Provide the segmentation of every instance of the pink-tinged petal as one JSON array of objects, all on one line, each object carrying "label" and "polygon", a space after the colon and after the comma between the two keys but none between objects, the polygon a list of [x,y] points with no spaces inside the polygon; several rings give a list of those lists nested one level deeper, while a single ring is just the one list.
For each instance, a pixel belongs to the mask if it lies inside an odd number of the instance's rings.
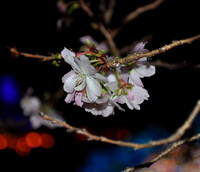
[{"label": "pink-tinged petal", "polygon": [[134,86],[132,90],[132,91],[134,95],[134,101],[136,104],[140,104],[144,102],[144,100],[148,100],[149,96],[149,95],[146,89],[142,88],[143,87]]},{"label": "pink-tinged petal", "polygon": [[133,110],[133,107],[131,103],[128,99],[127,96],[123,95],[119,96],[118,95],[117,102],[121,104],[126,104],[127,105],[129,109]]},{"label": "pink-tinged petal", "polygon": [[73,73],[69,74],[70,75],[66,74],[66,76],[64,76],[63,80],[65,80],[63,88],[65,92],[66,91],[68,93],[72,93],[74,90],[77,78],[77,75]]},{"label": "pink-tinged petal", "polygon": [[67,103],[72,103],[70,102],[74,101],[74,99],[75,91],[73,92],[70,94],[70,93],[66,96],[65,101]]},{"label": "pink-tinged petal", "polygon": [[83,105],[83,103],[82,98],[83,94],[84,93],[81,92],[77,93],[77,94],[75,98],[75,101],[76,105],[82,107]]},{"label": "pink-tinged petal", "polygon": [[135,97],[132,91],[128,90],[128,95],[127,95],[130,100],[130,101],[134,101],[134,97]]},{"label": "pink-tinged petal", "polygon": [[80,39],[79,39],[81,43],[85,44],[87,41],[88,40],[95,44],[97,44],[97,43],[90,35],[87,35],[80,37]]},{"label": "pink-tinged petal", "polygon": [[145,77],[149,77],[155,74],[155,66],[149,65],[150,66],[146,65],[143,65],[135,69],[141,76]]},{"label": "pink-tinged petal", "polygon": [[129,81],[129,83],[140,86],[140,87],[144,87],[144,86],[141,79],[140,78],[140,77],[136,71],[134,70],[136,69],[133,69],[130,74]]},{"label": "pink-tinged petal", "polygon": [[102,90],[100,83],[95,79],[93,77],[87,76],[86,78],[86,82],[87,84],[86,89],[87,95],[89,100],[93,102],[97,100],[97,99],[101,94],[101,88]]},{"label": "pink-tinged petal", "polygon": [[139,43],[132,49],[130,53],[137,53],[144,52],[148,52],[148,50],[144,48],[144,47],[146,43],[147,42],[143,43],[145,42],[141,42]]},{"label": "pink-tinged petal", "polygon": [[103,49],[105,53],[107,53],[109,49],[108,48],[107,44],[103,42],[102,42],[98,44],[97,45],[97,49],[99,50]]}]

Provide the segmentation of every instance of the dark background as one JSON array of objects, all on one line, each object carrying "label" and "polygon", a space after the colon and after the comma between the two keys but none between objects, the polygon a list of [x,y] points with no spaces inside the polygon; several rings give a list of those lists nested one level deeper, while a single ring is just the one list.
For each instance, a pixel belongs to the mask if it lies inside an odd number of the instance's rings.
[{"label": "dark background", "polygon": [[[50,53],[57,53],[62,51],[63,47],[72,48],[76,50],[80,47],[79,37],[85,35],[92,35],[98,42],[104,37],[99,33],[91,29],[89,25],[90,20],[85,13],[80,10],[75,11],[73,15],[74,21],[70,28],[63,27],[61,31],[57,31],[56,22],[63,14],[59,13],[56,7],[56,0],[44,1],[35,0],[31,1],[2,1],[0,7],[0,60],[1,58],[0,76],[10,76],[15,77],[20,94],[30,86],[34,88],[34,94],[40,97],[44,91],[48,91],[53,94],[62,86],[61,77],[70,70],[69,66],[63,66],[59,68],[51,65],[51,63],[41,63],[34,59],[16,58],[12,58],[10,53],[7,47],[17,47],[18,50],[35,54],[47,55]],[[162,68],[157,68],[156,74],[150,78],[143,78],[144,84],[150,95],[150,99],[142,104],[140,111],[133,110],[133,111],[128,110],[124,113],[116,110],[114,115],[106,118],[93,116],[82,109],[71,104],[65,104],[63,100],[65,96],[65,94],[57,104],[57,109],[63,112],[65,118],[71,125],[82,127],[87,127],[97,134],[104,134],[109,130],[113,136],[116,130],[125,129],[131,132],[133,136],[148,126],[158,126],[165,129],[170,133],[174,132],[183,122],[189,114],[199,98],[199,69],[186,68],[172,71]],[[139,40],[145,36],[151,35],[151,39],[146,45],[149,51],[169,43],[174,40],[182,39],[190,37],[200,33],[199,18],[200,14],[197,1],[193,0],[188,1],[172,0],[167,0],[161,6],[154,10],[145,13],[135,20],[126,25],[115,41],[119,47],[129,44],[135,40]],[[69,134],[63,129],[50,130],[43,128],[41,130],[46,130],[54,135],[56,140],[55,146],[50,150],[34,150],[28,157],[21,157],[13,153],[6,150],[0,151],[0,158],[1,164],[17,164],[17,169],[21,170],[26,169],[26,165],[32,169],[37,170],[48,170],[55,166],[58,172],[59,170],[68,171],[76,171],[76,168],[83,165],[88,154],[92,150],[98,148],[107,149],[113,146],[101,143],[80,141],[73,134]],[[200,42],[196,41],[191,44],[183,45],[163,54],[158,55],[152,59],[160,59],[172,63],[177,63],[186,61],[192,64],[200,64],[199,53]],[[143,5],[152,1],[135,2],[124,0],[117,3],[115,15],[110,26],[112,28],[120,24],[121,19],[129,12],[138,6]],[[4,110],[2,114],[9,114],[5,109],[5,105],[1,101],[2,109],[4,105]],[[94,9],[98,1],[93,1]],[[191,130],[188,134],[195,132],[195,130]],[[12,165],[6,167],[9,171]],[[13,133],[13,128],[8,131]],[[19,129],[15,129],[21,132],[25,132]]]}]

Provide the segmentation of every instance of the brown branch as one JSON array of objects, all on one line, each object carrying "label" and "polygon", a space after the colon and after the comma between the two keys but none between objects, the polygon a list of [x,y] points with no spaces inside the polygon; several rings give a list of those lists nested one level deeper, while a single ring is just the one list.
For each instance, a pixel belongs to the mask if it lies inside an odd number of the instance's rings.
[{"label": "brown branch", "polygon": [[108,30],[107,30],[103,24],[100,24],[99,27],[99,29],[106,39],[110,48],[111,48],[112,54],[115,56],[119,56],[119,52],[113,39],[111,35]]},{"label": "brown branch", "polygon": [[187,67],[195,69],[200,69],[200,64],[194,65],[189,63],[185,61],[181,62],[182,63],[173,64],[159,60],[155,60],[157,61],[149,61],[148,64],[158,67],[166,68],[170,70],[175,70],[185,68]]},{"label": "brown branch", "polygon": [[[118,56],[119,54],[118,50],[112,37],[108,30],[107,30],[103,24],[104,23],[99,23],[97,28],[98,28],[103,35],[106,39],[111,50],[113,54],[113,55]],[[94,18],[95,16],[95,15],[89,7],[84,1],[85,0],[79,0],[79,2],[80,6],[83,10],[89,17]]]},{"label": "brown branch", "polygon": [[116,29],[112,31],[112,36],[113,38],[122,30],[125,25],[126,24],[135,19],[140,15],[150,10],[152,10],[156,8],[166,0],[155,0],[155,1],[142,7],[138,7],[138,8],[127,15],[122,21],[122,23],[119,28],[116,28]]},{"label": "brown branch", "polygon": [[114,7],[116,2],[116,0],[109,0],[108,8],[107,9],[104,13],[103,16],[104,14],[104,22],[107,24],[109,24],[112,17],[114,11]]},{"label": "brown branch", "polygon": [[47,61],[58,59],[61,59],[61,56],[59,54],[55,54],[51,56],[47,56],[36,54],[32,54],[18,51],[16,48],[9,48],[10,51],[14,57],[23,56],[29,58],[40,59],[42,62]]},{"label": "brown branch", "polygon": [[52,121],[54,123],[66,128],[70,131],[72,131],[78,134],[80,134],[86,136],[89,140],[93,140],[103,142],[120,146],[129,147],[134,148],[135,150],[152,147],[167,144],[176,141],[183,136],[183,135],[188,128],[190,128],[193,121],[197,115],[200,110],[200,99],[197,103],[197,104],[192,112],[188,118],[182,126],[172,135],[169,138],[163,139],[156,141],[152,141],[145,144],[132,143],[123,141],[113,140],[102,136],[98,136],[91,133],[90,133],[84,129],[82,129],[72,126],[66,122],[58,121],[49,116],[42,113],[41,114],[42,118],[46,120]]},{"label": "brown branch", "polygon": [[181,140],[178,141],[174,143],[165,150],[159,154],[154,158],[151,160],[138,165],[134,167],[130,167],[126,168],[123,172],[134,172],[134,171],[142,168],[151,166],[151,165],[159,160],[165,156],[178,147],[188,142],[190,142],[200,139],[200,134],[197,134],[192,137],[188,139],[188,138]]},{"label": "brown branch", "polygon": [[86,129],[82,129],[72,126],[69,124],[68,123],[56,120],[49,116],[41,112],[40,114],[43,119],[46,120],[51,121],[51,122],[59,125],[66,128],[67,130],[71,132],[76,132],[74,133],[79,134],[87,137],[89,141],[90,140],[93,140],[107,143],[112,144],[119,145],[117,146],[133,147],[133,148],[138,146],[139,144],[130,143],[121,141],[113,140],[102,136],[98,136],[88,132]]},{"label": "brown branch", "polygon": [[165,1],[163,0],[155,0],[155,1],[142,7],[140,7],[135,10],[127,15],[122,21],[123,24],[125,24],[133,20],[143,13],[148,11],[151,10],[155,9],[156,8]]},{"label": "brown branch", "polygon": [[193,110],[189,116],[185,121],[182,126],[178,128],[176,132],[169,137],[165,139],[163,139],[156,141],[151,141],[148,143],[142,145],[142,144],[138,147],[135,149],[140,149],[152,147],[163,145],[170,143],[171,143],[178,140],[179,139],[184,135],[185,131],[191,127],[192,123],[193,122],[195,118],[198,114],[200,110],[200,100],[198,100],[196,105]]},{"label": "brown branch", "polygon": [[80,7],[84,10],[82,11],[86,11],[85,12],[89,17],[93,18],[95,15],[94,14],[87,4],[87,2],[86,4],[84,0],[79,0],[79,3]]},{"label": "brown branch", "polygon": [[102,65],[102,68],[111,68],[116,66],[116,64],[122,64],[122,65],[136,62],[138,60],[144,57],[152,57],[158,54],[163,53],[173,48],[187,43],[191,43],[196,40],[200,39],[200,34],[186,39],[174,41],[171,44],[165,45],[159,48],[148,52],[140,53],[136,53],[126,56],[128,57],[120,58],[116,58],[113,60],[107,61],[105,65]]}]

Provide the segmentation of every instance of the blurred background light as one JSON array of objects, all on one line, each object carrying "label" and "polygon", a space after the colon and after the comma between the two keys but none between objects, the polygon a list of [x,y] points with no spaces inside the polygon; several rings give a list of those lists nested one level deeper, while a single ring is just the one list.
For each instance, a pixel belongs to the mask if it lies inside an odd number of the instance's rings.
[{"label": "blurred background light", "polygon": [[7,75],[0,77],[0,100],[5,103],[10,104],[14,104],[18,102],[19,100],[19,92],[16,80],[15,81],[14,77]]}]

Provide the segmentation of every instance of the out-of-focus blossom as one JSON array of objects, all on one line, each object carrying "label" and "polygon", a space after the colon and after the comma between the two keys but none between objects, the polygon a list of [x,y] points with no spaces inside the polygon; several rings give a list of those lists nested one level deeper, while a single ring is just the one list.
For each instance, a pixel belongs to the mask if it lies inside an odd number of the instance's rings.
[{"label": "out-of-focus blossom", "polygon": [[20,106],[24,115],[29,118],[30,123],[32,128],[35,129],[37,129],[41,127],[41,126],[45,126],[49,128],[53,128],[58,127],[60,126],[56,124],[53,124],[49,121],[43,119],[39,116],[39,112],[43,112],[52,117],[58,120],[63,121],[65,120],[61,117],[61,115],[57,111],[47,104],[42,104],[42,102],[38,97],[27,94],[22,98],[20,102]]},{"label": "out-of-focus blossom", "polygon": [[94,38],[89,35],[85,35],[85,36],[80,37],[80,41],[82,44],[86,44],[88,40],[89,41],[90,41],[94,44],[95,44],[97,49],[99,50],[103,49],[105,52],[106,53],[107,53],[109,49],[108,48],[107,44],[105,42],[101,42],[99,43],[93,39]]}]

